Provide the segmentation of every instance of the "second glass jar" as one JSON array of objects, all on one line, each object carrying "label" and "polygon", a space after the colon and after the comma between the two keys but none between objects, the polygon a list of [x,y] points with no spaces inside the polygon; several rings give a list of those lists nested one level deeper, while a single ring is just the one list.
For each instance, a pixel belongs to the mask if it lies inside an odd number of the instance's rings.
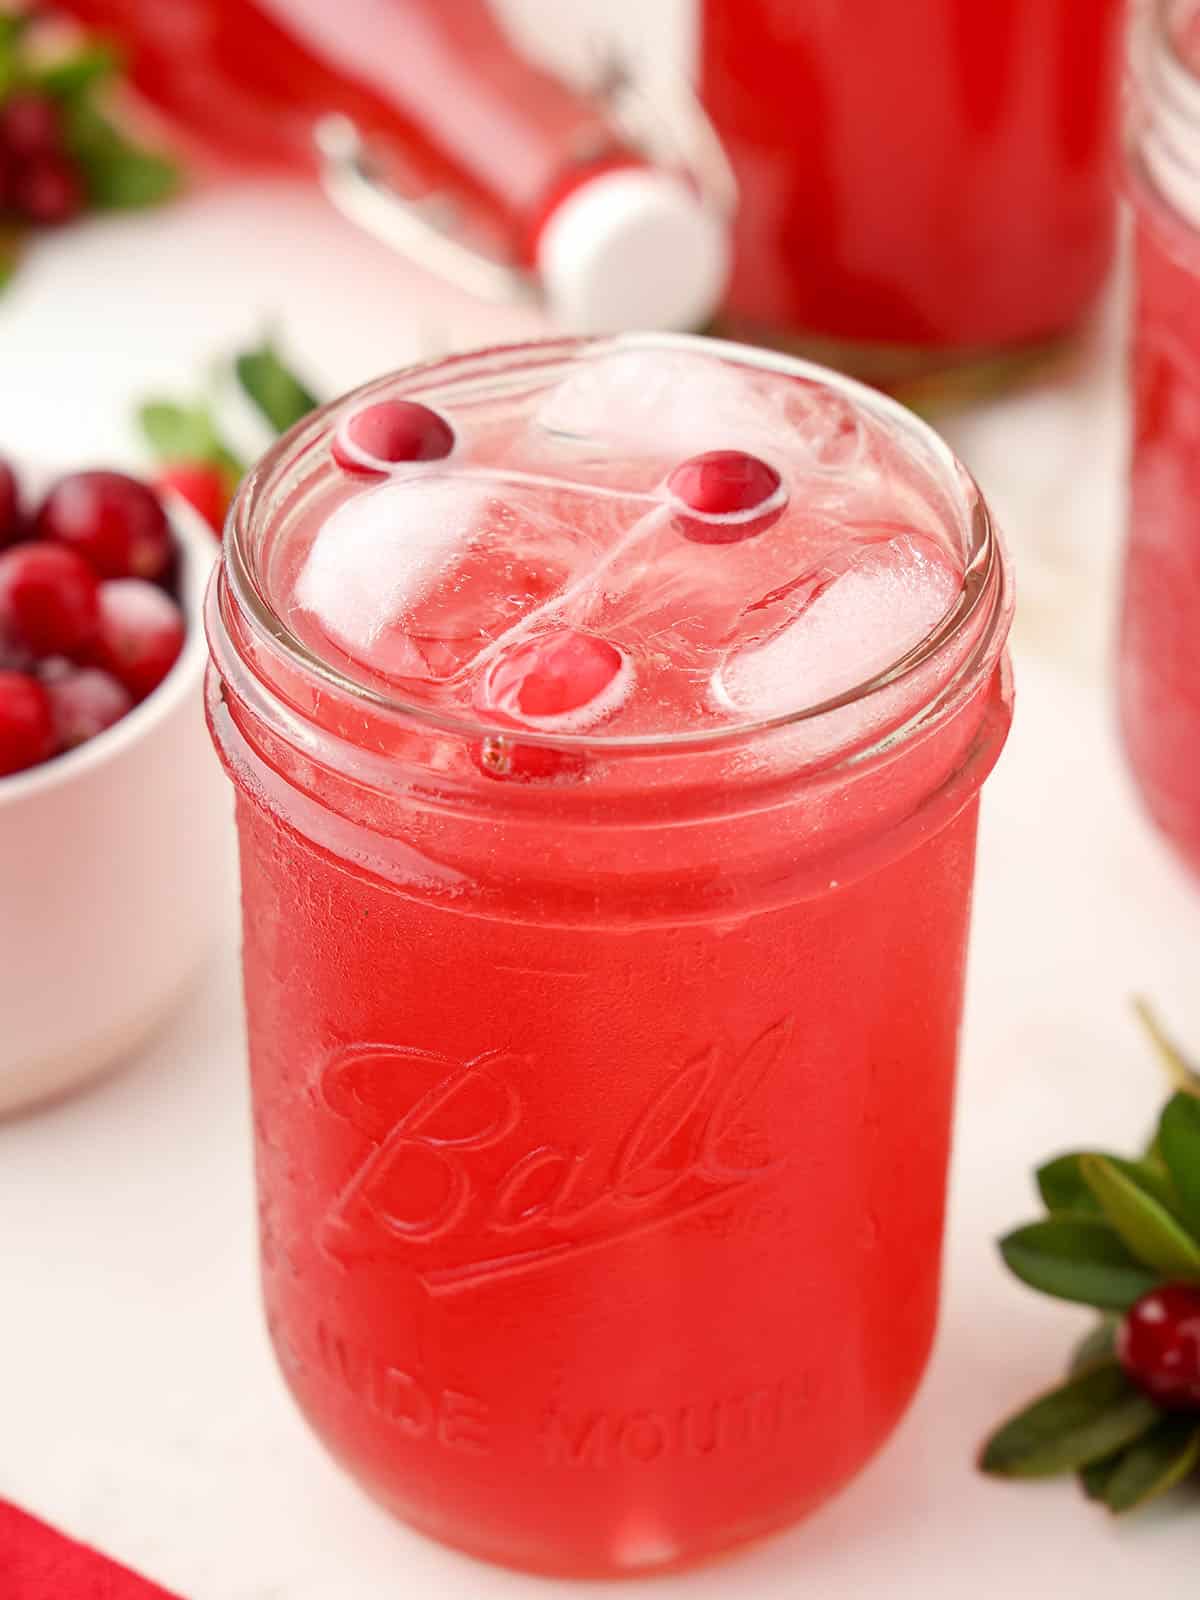
[{"label": "second glass jar", "polygon": [[705,103],[737,174],[740,196],[726,324],[735,335],[822,349],[852,369],[883,379],[1051,339],[1074,326],[1089,309],[1107,274],[1113,247],[1124,0],[797,0],[703,0],[701,81]]}]

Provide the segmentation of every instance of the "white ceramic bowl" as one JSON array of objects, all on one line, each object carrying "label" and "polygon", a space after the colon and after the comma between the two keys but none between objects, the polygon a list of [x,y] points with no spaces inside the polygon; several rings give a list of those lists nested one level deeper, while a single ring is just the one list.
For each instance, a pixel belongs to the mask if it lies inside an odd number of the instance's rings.
[{"label": "white ceramic bowl", "polygon": [[201,688],[207,655],[201,617],[204,588],[218,548],[211,532],[188,506],[171,505],[171,520],[181,551],[181,593],[189,624],[183,651],[163,683],[120,722],[70,753],[28,771],[0,778],[0,1114],[63,1092],[130,1056],[183,994],[211,946],[220,902],[229,823],[224,784],[204,726]]}]

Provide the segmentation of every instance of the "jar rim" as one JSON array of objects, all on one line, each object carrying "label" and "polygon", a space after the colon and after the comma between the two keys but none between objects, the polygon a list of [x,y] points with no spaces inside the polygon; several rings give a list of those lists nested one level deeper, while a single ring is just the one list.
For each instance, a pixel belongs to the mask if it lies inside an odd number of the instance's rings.
[{"label": "jar rim", "polygon": [[[220,566],[213,582],[225,585],[241,622],[268,652],[279,652],[291,667],[319,680],[323,687],[378,713],[471,741],[519,738],[520,743],[559,751],[596,751],[609,755],[715,749],[812,722],[862,702],[916,674],[969,629],[978,628],[980,636],[966,658],[913,709],[917,717],[976,665],[998,653],[1007,632],[1012,606],[1011,582],[999,533],[977,483],[936,429],[892,398],[842,374],[789,354],[693,334],[640,333],[593,337],[564,336],[497,344],[436,358],[383,375],[317,409],[279,439],[246,476],[230,509]],[[332,414],[400,381],[413,393],[432,378],[485,378],[488,366],[535,362],[540,368],[570,360],[582,352],[613,353],[647,349],[700,352],[819,383],[904,432],[928,453],[961,524],[964,565],[958,596],[933,629],[895,661],[842,692],[817,703],[714,727],[624,734],[586,730],[559,733],[533,727],[508,730],[459,708],[446,708],[379,690],[340,670],[305,643],[272,605],[255,571],[250,536],[264,498],[287,465],[318,444]],[[220,603],[210,604],[210,642],[220,665],[216,632],[220,627]]]}]

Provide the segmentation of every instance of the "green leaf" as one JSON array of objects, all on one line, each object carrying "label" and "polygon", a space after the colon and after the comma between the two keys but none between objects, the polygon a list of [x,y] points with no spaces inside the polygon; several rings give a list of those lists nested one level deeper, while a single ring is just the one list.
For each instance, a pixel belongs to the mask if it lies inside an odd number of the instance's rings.
[{"label": "green leaf", "polygon": [[1040,1398],[999,1428],[986,1444],[978,1463],[985,1472],[1006,1477],[1042,1477],[1079,1469],[1094,1462],[1104,1460],[1145,1434],[1159,1420],[1159,1410],[1130,1384],[1116,1363],[1080,1375]]},{"label": "green leaf", "polygon": [[4,290],[18,267],[22,251],[23,237],[22,231],[16,228],[10,228],[0,224],[0,291]]},{"label": "green leaf", "polygon": [[1093,1370],[1099,1366],[1110,1364],[1115,1358],[1116,1322],[1105,1319],[1088,1332],[1076,1345],[1070,1365],[1070,1374],[1076,1375]]},{"label": "green leaf", "polygon": [[1088,1499],[1101,1501],[1105,1499],[1109,1482],[1123,1459],[1124,1451],[1099,1461],[1092,1462],[1081,1468],[1078,1475],[1083,1492]]},{"label": "green leaf", "polygon": [[108,42],[94,42],[71,54],[34,68],[29,75],[29,81],[39,89],[56,98],[68,102],[77,101],[117,75],[122,65],[120,53]]},{"label": "green leaf", "polygon": [[140,428],[157,460],[168,463],[186,462],[209,463],[220,467],[233,487],[245,473],[245,466],[221,439],[208,408],[202,405],[186,406],[167,400],[150,400],[138,408],[137,417]]},{"label": "green leaf", "polygon": [[1082,1158],[1081,1165],[1086,1182],[1100,1203],[1109,1222],[1136,1258],[1166,1278],[1200,1282],[1200,1247],[1166,1208],[1104,1157],[1089,1155]]},{"label": "green leaf", "polygon": [[1177,1088],[1195,1095],[1200,1095],[1200,1071],[1178,1047],[1159,1021],[1157,1015],[1144,998],[1136,997],[1134,1001],[1135,1010],[1170,1078]]},{"label": "green leaf", "polygon": [[189,407],[165,400],[145,402],[138,410],[138,422],[156,456],[168,461],[191,460],[203,461],[208,459],[216,442],[215,428],[207,409],[201,406]]},{"label": "green leaf", "polygon": [[1137,1509],[1180,1483],[1200,1466],[1200,1421],[1194,1415],[1165,1416],[1125,1452],[1107,1480],[1103,1497],[1112,1512],[1122,1513]]},{"label": "green leaf", "polygon": [[1200,1100],[1185,1090],[1174,1095],[1165,1108],[1159,1126],[1158,1145],[1175,1187],[1182,1216],[1194,1232],[1200,1235]]},{"label": "green leaf", "polygon": [[1055,1158],[1038,1168],[1035,1175],[1039,1192],[1048,1211],[1052,1214],[1087,1214],[1100,1215],[1099,1204],[1083,1179],[1079,1164],[1081,1152],[1069,1152]]},{"label": "green leaf", "polygon": [[308,388],[284,364],[271,342],[264,342],[258,349],[240,354],[235,361],[236,376],[244,391],[276,432],[284,433],[316,408],[320,403]]},{"label": "green leaf", "polygon": [[10,53],[14,51],[22,36],[28,29],[33,19],[28,11],[0,11],[0,53]]},{"label": "green leaf", "polygon": [[178,169],[169,159],[132,144],[84,98],[68,105],[66,123],[68,145],[83,171],[91,204],[101,209],[129,209],[154,205],[168,198],[177,191],[181,180]]},{"label": "green leaf", "polygon": [[1036,1174],[1039,1191],[1048,1211],[1053,1215],[1103,1215],[1100,1202],[1086,1180],[1081,1163],[1086,1156],[1099,1155],[1136,1184],[1169,1208],[1175,1203],[1174,1191],[1166,1171],[1151,1157],[1138,1161],[1131,1161],[1103,1152],[1080,1151],[1063,1154],[1040,1167]]},{"label": "green leaf", "polygon": [[1097,1219],[1056,1217],[1020,1228],[1000,1241],[1000,1250],[1008,1268],[1028,1285],[1050,1295],[1107,1310],[1123,1311],[1157,1284],[1160,1278],[1137,1261],[1105,1220]]}]

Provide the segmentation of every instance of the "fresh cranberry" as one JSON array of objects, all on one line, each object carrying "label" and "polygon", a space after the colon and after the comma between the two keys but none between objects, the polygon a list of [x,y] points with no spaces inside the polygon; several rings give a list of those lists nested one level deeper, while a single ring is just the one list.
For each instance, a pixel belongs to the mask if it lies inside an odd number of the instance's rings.
[{"label": "fresh cranberry", "polygon": [[0,777],[31,767],[48,758],[54,752],[55,742],[52,714],[46,689],[31,676],[17,672],[0,671]]},{"label": "fresh cranberry", "polygon": [[22,160],[60,152],[62,143],[62,124],[58,106],[50,96],[34,91],[19,91],[9,96],[0,107],[0,149],[11,158]]},{"label": "fresh cranberry", "polygon": [[70,749],[89,740],[121,719],[133,707],[134,701],[127,689],[108,673],[97,668],[74,668],[42,679],[50,703],[56,746],[60,750]]},{"label": "fresh cranberry", "polygon": [[0,617],[0,671],[31,672],[39,665],[32,652],[14,637],[9,626]]},{"label": "fresh cranberry", "polygon": [[6,462],[0,459],[0,547],[13,542],[21,536],[22,525],[19,484],[14,469]]},{"label": "fresh cranberry", "polygon": [[[550,731],[573,731],[585,729],[613,714],[624,700],[630,678],[625,658],[615,646],[595,636],[564,628],[517,645],[497,658],[483,676],[476,698],[476,707],[507,730],[533,726]],[[483,741],[477,753],[477,764],[488,777],[521,781],[578,778],[586,765],[583,753],[532,745],[505,731]]]},{"label": "fresh cranberry", "polygon": [[1148,1292],[1130,1309],[1119,1329],[1117,1345],[1119,1359],[1128,1376],[1157,1403],[1167,1409],[1200,1410],[1200,1287],[1174,1283]]},{"label": "fresh cranberry", "polygon": [[134,577],[157,580],[168,568],[172,547],[169,523],[158,499],[146,484],[114,471],[88,471],[67,476],[52,488],[37,514],[35,528],[40,537],[66,545],[85,558],[102,578]]},{"label": "fresh cranberry", "polygon": [[218,467],[202,462],[173,463],[162,469],[155,478],[154,487],[158,492],[173,492],[188,502],[220,537],[230,497],[226,476]]},{"label": "fresh cranberry", "polygon": [[697,543],[735,543],[760,533],[773,524],[783,512],[785,502],[780,475],[771,465],[749,454],[733,450],[717,450],[698,455],[674,467],[667,480],[667,489],[674,500],[693,515],[675,518],[683,534]]},{"label": "fresh cranberry", "polygon": [[131,578],[106,581],[99,586],[99,630],[90,660],[116,678],[138,701],[145,698],[166,676],[182,649],[185,631],[183,615],[174,601],[155,585],[142,579]]},{"label": "fresh cranberry", "polygon": [[557,725],[562,728],[585,727],[616,710],[621,703],[625,658],[615,646],[595,636],[570,629],[561,629],[518,644],[497,658],[485,674],[479,699],[480,709],[495,711],[530,725]]},{"label": "fresh cranberry", "polygon": [[334,458],[343,468],[354,472],[387,473],[392,466],[408,462],[439,460],[448,456],[454,448],[455,436],[451,425],[437,412],[419,403],[401,400],[385,400],[365,406],[344,419],[333,437],[332,450]]},{"label": "fresh cranberry", "polygon": [[82,174],[71,158],[55,153],[46,153],[31,157],[18,165],[10,181],[10,207],[28,221],[39,226],[57,226],[72,220],[85,209],[87,197]]},{"label": "fresh cranberry", "polygon": [[38,658],[57,654],[74,656],[88,645],[98,627],[98,580],[87,563],[70,549],[41,542],[16,545],[0,555],[0,621],[6,636]]}]

